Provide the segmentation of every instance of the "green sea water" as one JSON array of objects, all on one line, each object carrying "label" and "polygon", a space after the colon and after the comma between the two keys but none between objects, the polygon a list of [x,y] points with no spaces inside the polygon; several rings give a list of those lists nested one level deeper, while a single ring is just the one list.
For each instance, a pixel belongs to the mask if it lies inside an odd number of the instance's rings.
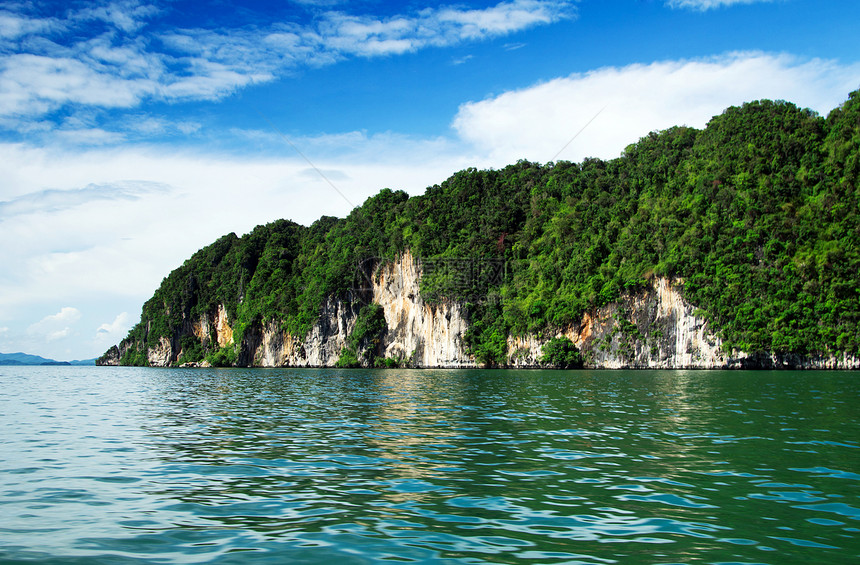
[{"label": "green sea water", "polygon": [[860,563],[860,374],[848,372],[298,370],[198,370],[89,367],[0,367],[0,563],[387,563],[749,563]]}]

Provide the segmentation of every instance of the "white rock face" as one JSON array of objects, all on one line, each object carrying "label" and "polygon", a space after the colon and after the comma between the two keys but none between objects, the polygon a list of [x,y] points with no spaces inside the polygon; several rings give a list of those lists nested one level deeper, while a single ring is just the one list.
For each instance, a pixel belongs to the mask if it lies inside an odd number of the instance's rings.
[{"label": "white rock face", "polygon": [[617,302],[598,309],[593,314],[585,315],[577,344],[590,355],[590,364],[603,368],[715,368],[728,366],[728,359],[721,350],[721,340],[713,334],[704,319],[695,315],[696,308],[686,301],[680,291],[681,282],[675,284],[664,278],[656,278],[649,289],[624,296]]},{"label": "white rock face", "polygon": [[406,359],[420,367],[475,367],[475,361],[467,354],[463,338],[467,328],[460,305],[452,302],[432,305],[426,303],[419,293],[420,267],[408,251],[398,261],[382,266],[373,282],[373,302],[381,305],[389,329],[384,342],[385,357]]},{"label": "white rock face", "polygon": [[158,346],[147,349],[147,360],[151,366],[162,367],[170,365],[172,354],[172,349],[170,341],[166,337],[161,337],[159,340]]},{"label": "white rock face", "polygon": [[[552,337],[567,336],[584,352],[588,366],[599,368],[647,367],[654,368],[709,368],[729,366],[729,361],[720,349],[721,341],[712,335],[705,321],[694,315],[695,308],[684,300],[679,288],[665,279],[656,279],[651,289],[624,297],[617,302],[585,315],[580,324],[545,335],[509,336],[509,366],[522,368],[541,367],[542,347]],[[465,368],[477,366],[475,359],[467,353],[463,339],[468,325],[460,305],[452,302],[430,305],[420,295],[420,265],[408,251],[396,261],[381,265],[372,278],[372,301],[382,306],[388,328],[382,347],[384,357],[406,360],[412,366],[443,368]],[[303,340],[296,339],[271,324],[264,330],[254,355],[254,364],[262,366],[334,366],[355,324],[358,308],[330,298],[324,306],[319,320]]]},{"label": "white rock face", "polygon": [[[373,278],[371,293],[373,302],[382,306],[388,329],[382,346],[385,357],[401,359],[412,365],[423,367],[474,367],[475,363],[466,353],[462,338],[467,328],[458,304],[428,305],[419,294],[420,269],[410,253],[405,253],[399,260],[382,266]],[[360,305],[329,298],[324,305],[320,317],[302,341],[281,330],[276,323],[270,323],[263,330],[253,356],[255,365],[267,367],[283,366],[314,367],[335,366],[355,324]]]},{"label": "white rock face", "polygon": [[539,367],[543,345],[553,337],[568,337],[585,356],[586,366],[597,368],[710,368],[726,366],[726,359],[720,350],[721,341],[712,335],[703,319],[694,315],[695,307],[685,301],[678,287],[665,278],[654,279],[652,286],[644,291],[623,296],[619,301],[585,314],[578,325],[561,329],[544,336],[529,335],[508,337],[510,364],[517,367]]},{"label": "white rock face", "polygon": [[227,311],[223,304],[219,304],[216,313],[215,322],[216,338],[218,346],[222,347],[233,344],[233,331],[229,323]]},{"label": "white rock face", "polygon": [[296,367],[320,367],[335,366],[351,332],[354,327],[359,308],[359,304],[351,305],[330,297],[324,304],[319,318],[303,340],[297,338],[282,330],[277,322],[271,322],[265,326],[256,342],[243,344],[253,350],[253,365],[267,367],[291,366]]},{"label": "white rock face", "polygon": [[[860,369],[860,358],[850,356],[828,357],[804,357],[793,355],[751,355],[735,351],[728,354],[721,349],[722,342],[705,319],[696,315],[696,308],[683,298],[683,282],[657,277],[644,289],[624,295],[616,302],[586,313],[578,324],[537,335],[508,336],[508,366],[522,368],[541,367],[542,347],[553,337],[567,336],[582,352],[587,368],[708,368],[778,367]],[[388,327],[378,353],[387,358],[399,359],[409,366],[443,368],[468,368],[477,366],[475,359],[467,353],[463,338],[469,325],[460,304],[450,301],[430,305],[420,295],[421,265],[410,253],[406,252],[398,260],[378,266],[364,297],[381,306]],[[267,367],[335,367],[355,325],[362,304],[329,297],[322,306],[319,317],[307,335],[299,337],[285,333],[278,321],[246,329],[239,351],[239,364]],[[213,337],[219,347],[234,345],[234,337],[226,308],[220,304],[215,311],[189,324],[188,331],[211,348]],[[178,337],[172,341],[162,337],[157,347],[146,350],[149,363],[154,366],[173,365],[180,355]],[[107,354],[102,364],[115,364],[132,345],[124,342]]]}]

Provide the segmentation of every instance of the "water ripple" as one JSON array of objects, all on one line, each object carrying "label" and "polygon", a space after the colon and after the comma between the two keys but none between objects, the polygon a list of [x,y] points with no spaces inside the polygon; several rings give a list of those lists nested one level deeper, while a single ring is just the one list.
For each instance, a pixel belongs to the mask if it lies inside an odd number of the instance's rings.
[{"label": "water ripple", "polygon": [[860,390],[855,374],[843,373],[461,371],[169,370],[49,368],[24,370],[0,381],[0,438],[0,562],[81,563],[379,563],[687,563],[844,563],[860,561],[860,477],[856,472],[860,414],[854,402]]}]

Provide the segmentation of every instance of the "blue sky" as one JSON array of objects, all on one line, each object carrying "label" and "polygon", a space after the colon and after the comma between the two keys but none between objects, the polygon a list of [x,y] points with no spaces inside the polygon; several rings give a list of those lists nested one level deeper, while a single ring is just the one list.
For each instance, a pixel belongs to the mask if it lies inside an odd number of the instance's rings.
[{"label": "blue sky", "polygon": [[[860,86],[860,46],[856,31],[860,8],[857,1],[755,0],[515,0],[479,2],[187,1],[5,2],[0,8],[0,283],[0,352],[24,351],[58,359],[93,358],[124,336],[163,277],[192,253],[227,232],[246,233],[256,225],[284,217],[307,224],[324,214],[341,216],[385,186],[416,194],[465,167],[501,167],[522,158],[540,162],[617,157],[626,146],[651,131],[681,124],[700,127],[726,107],[761,98],[785,99],[826,114]],[[318,167],[336,187],[336,191],[315,171]]]}]

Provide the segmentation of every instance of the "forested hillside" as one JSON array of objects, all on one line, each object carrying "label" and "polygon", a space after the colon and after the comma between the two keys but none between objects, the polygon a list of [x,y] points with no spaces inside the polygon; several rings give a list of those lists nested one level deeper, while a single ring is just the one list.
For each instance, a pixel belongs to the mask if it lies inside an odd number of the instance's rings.
[{"label": "forested hillside", "polygon": [[[465,340],[475,358],[484,363],[504,363],[507,336],[547,332],[577,322],[585,312],[618,299],[625,291],[642,287],[654,276],[684,281],[685,298],[697,306],[722,338],[724,348],[756,353],[834,354],[860,352],[860,94],[859,90],[825,118],[787,102],[758,101],[730,108],[712,119],[703,131],[681,126],[650,134],[628,147],[618,159],[539,164],[522,161],[500,170],[464,170],[416,197],[386,188],[342,219],[323,217],[308,227],[284,220],[261,226],[245,236],[227,235],[200,251],[169,275],[144,307],[141,320],[126,340],[125,364],[146,364],[145,350],[163,337],[182,341],[183,361],[236,362],[243,331],[274,319],[293,336],[304,336],[317,318],[327,296],[367,302],[360,290],[375,266],[409,250],[426,265],[420,291],[428,302],[454,301],[463,305],[470,322]],[[187,320],[225,304],[237,345],[218,348],[200,341],[190,330]]]}]

